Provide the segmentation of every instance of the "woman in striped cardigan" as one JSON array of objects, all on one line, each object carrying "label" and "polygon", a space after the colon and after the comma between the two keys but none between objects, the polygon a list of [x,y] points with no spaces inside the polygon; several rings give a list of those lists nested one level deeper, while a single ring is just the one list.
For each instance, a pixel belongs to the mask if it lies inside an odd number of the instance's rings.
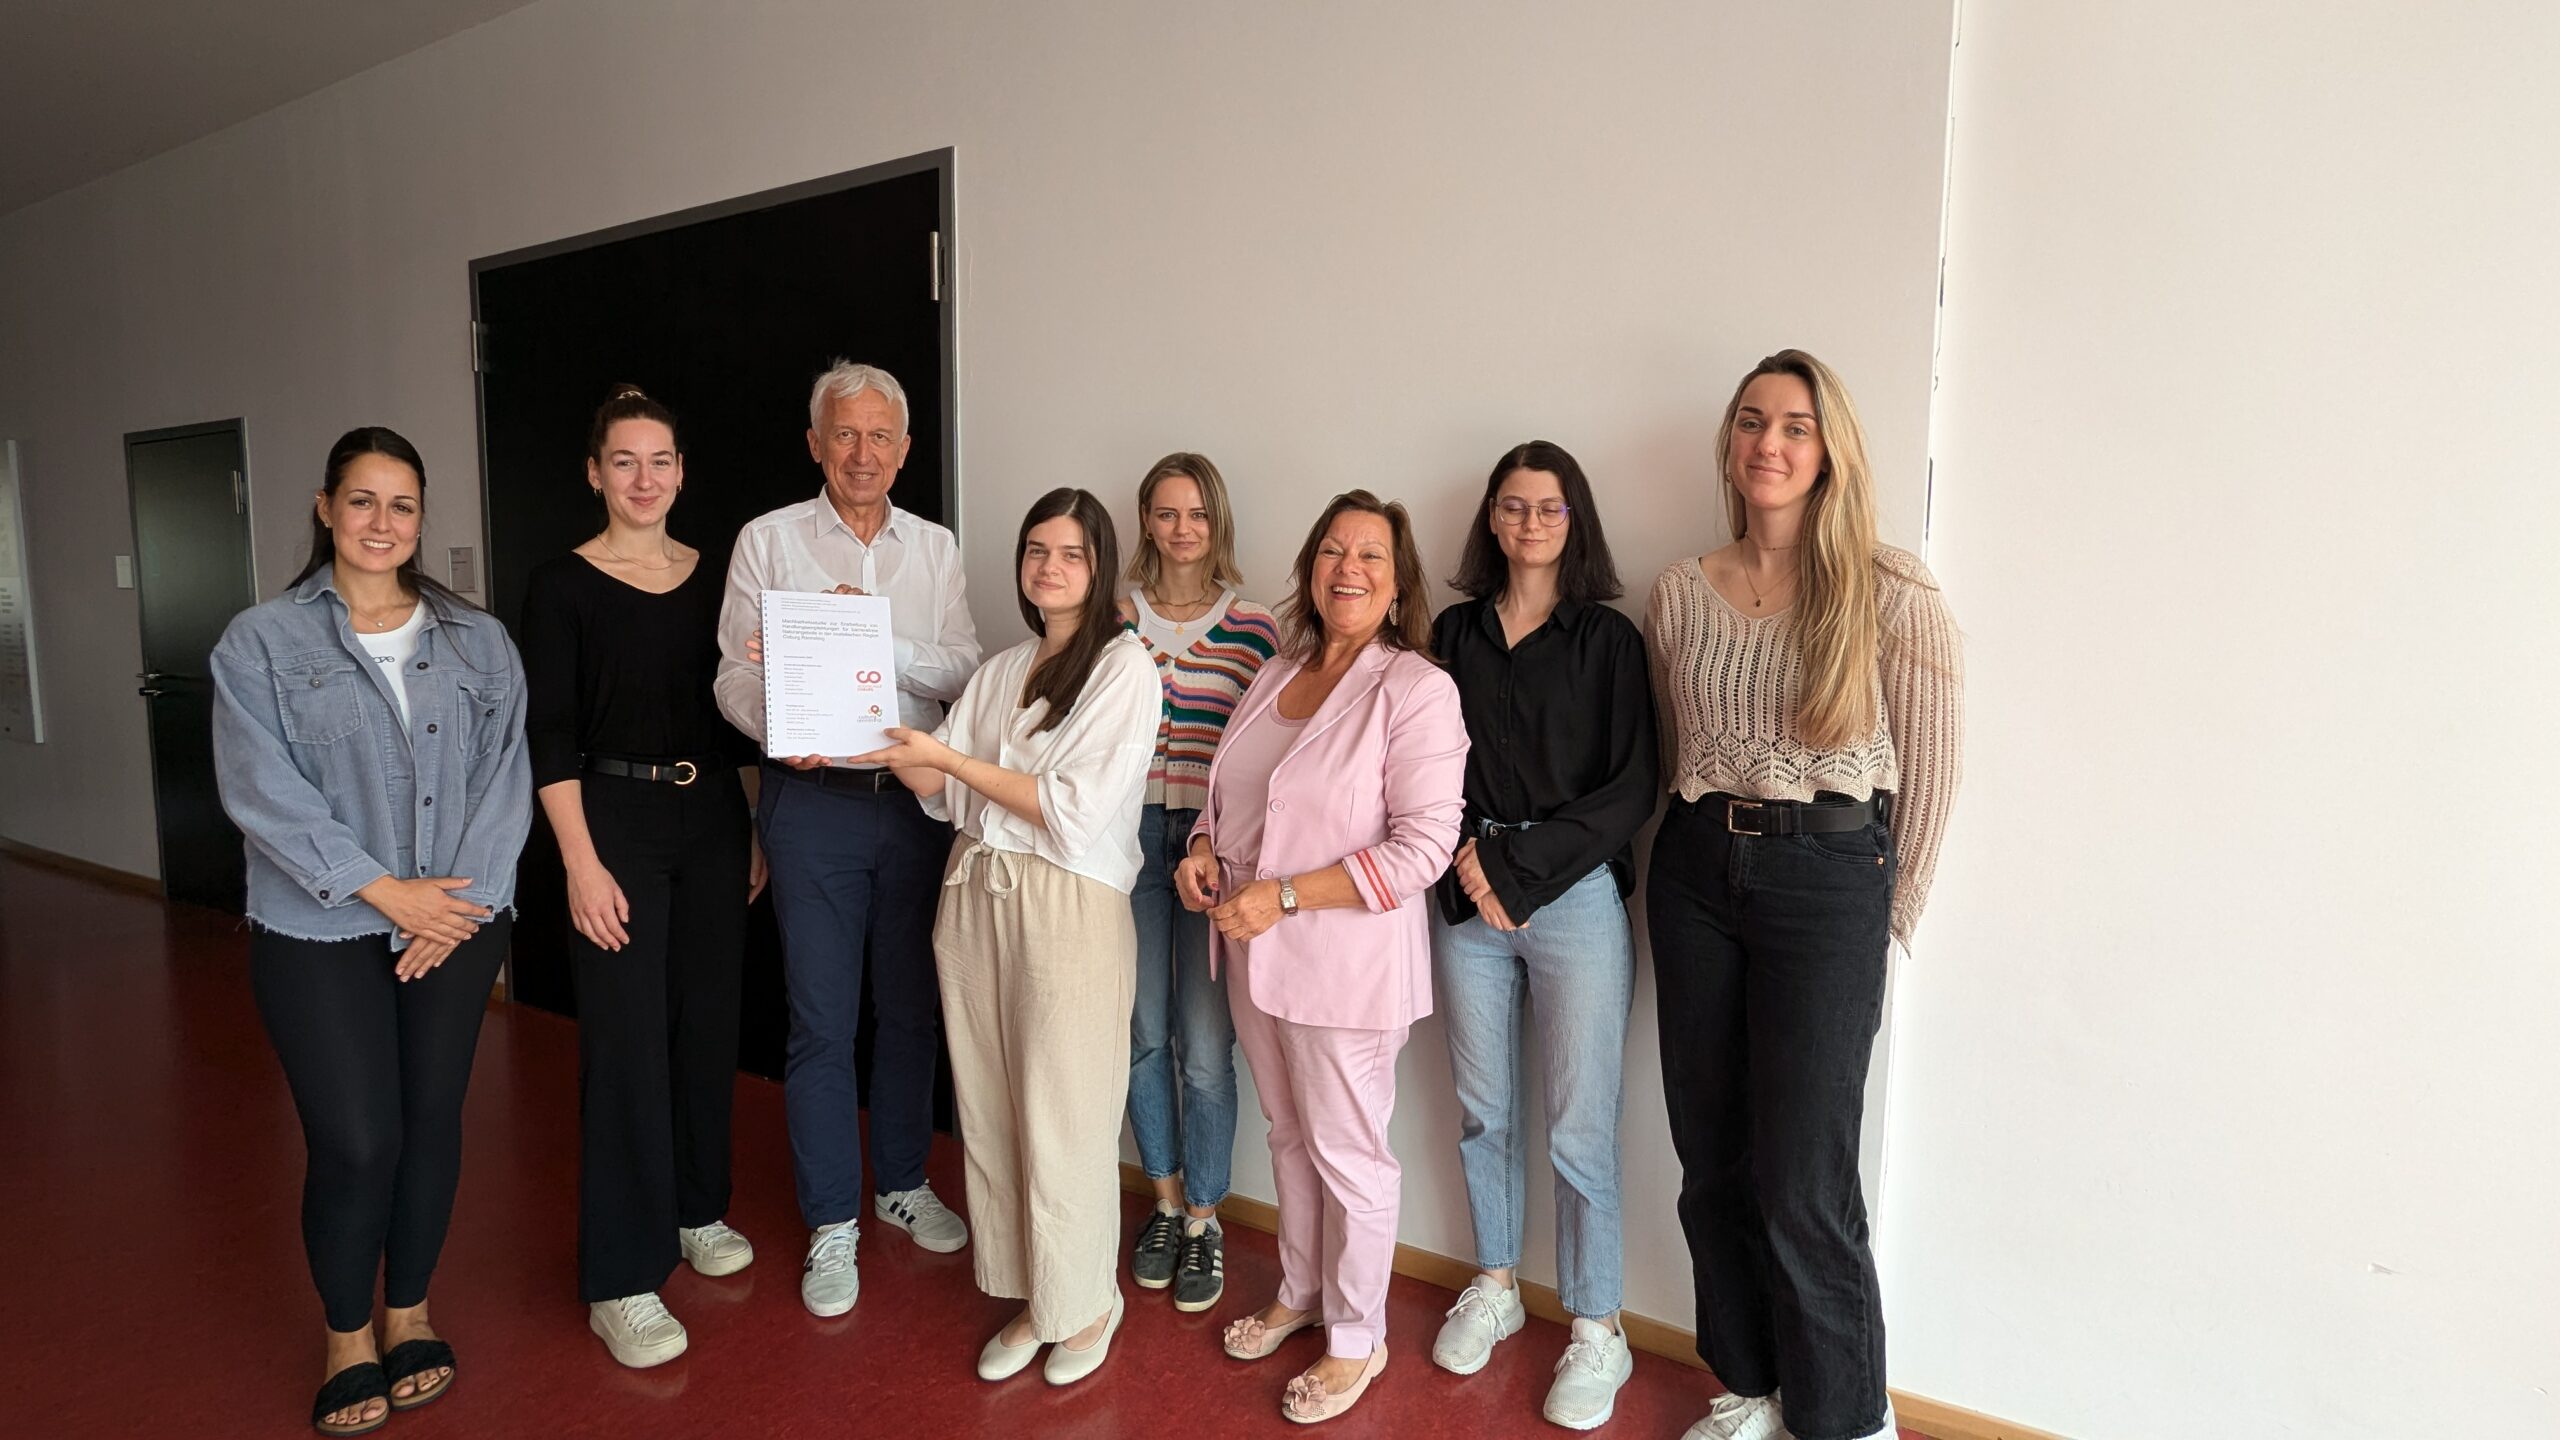
[{"label": "woman in striped cardigan", "polygon": [[1152,465],[1138,487],[1140,522],[1121,611],[1124,625],[1144,639],[1163,679],[1164,707],[1139,830],[1143,866],[1132,895],[1138,939],[1138,982],[1133,1016],[1128,1115],[1158,1201],[1133,1244],[1132,1277],[1144,1289],[1172,1289],[1176,1309],[1196,1313],[1215,1304],[1223,1290],[1223,1247],[1216,1212],[1227,1190],[1238,1101],[1234,1063],[1235,1034],[1224,987],[1210,972],[1207,918],[1183,907],[1172,879],[1203,805],[1213,752],[1241,695],[1277,647],[1277,625],[1269,609],[1240,597],[1229,501],[1218,469],[1203,455],[1177,451]]}]

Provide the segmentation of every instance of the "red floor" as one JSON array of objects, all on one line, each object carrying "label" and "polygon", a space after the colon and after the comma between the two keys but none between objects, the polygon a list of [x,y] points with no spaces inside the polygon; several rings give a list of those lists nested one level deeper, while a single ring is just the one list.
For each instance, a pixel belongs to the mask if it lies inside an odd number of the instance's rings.
[{"label": "red floor", "polygon": [[[249,1000],[239,922],[0,858],[0,1222],[16,1255],[0,1293],[0,1435],[14,1437],[302,1435],[320,1365],[319,1318],[296,1235],[301,1146],[289,1098]],[[1270,1237],[1231,1231],[1228,1301],[1206,1315],[1180,1316],[1159,1296],[1130,1287],[1131,1313],[1101,1374],[1065,1391],[1030,1372],[998,1386],[974,1378],[976,1350],[1014,1308],[975,1291],[967,1255],[931,1256],[884,1226],[864,1226],[861,1300],[852,1315],[822,1322],[799,1307],[796,1282],[804,1235],[794,1209],[780,1087],[741,1076],[737,1095],[735,1224],[760,1247],[754,1267],[719,1281],[680,1268],[665,1295],[692,1335],[690,1354],[650,1372],[619,1368],[588,1333],[574,1289],[575,1034],[566,1020],[502,1004],[489,1013],[471,1095],[464,1183],[433,1297],[435,1319],[462,1359],[453,1394],[386,1427],[389,1436],[1040,1436],[1071,1440],[1302,1433],[1277,1416],[1279,1390],[1319,1349],[1308,1336],[1259,1366],[1229,1361],[1216,1346],[1219,1328],[1277,1286]],[[1562,1330],[1534,1319],[1486,1371],[1462,1380],[1433,1369],[1426,1354],[1449,1294],[1399,1277],[1391,1301],[1392,1366],[1356,1412],[1324,1427],[1336,1436],[1559,1435],[1538,1413]],[[1643,1354],[1604,1435],[1676,1438],[1716,1390],[1704,1372]],[[935,1189],[957,1207],[962,1197],[958,1146],[945,1140],[931,1164]]]}]

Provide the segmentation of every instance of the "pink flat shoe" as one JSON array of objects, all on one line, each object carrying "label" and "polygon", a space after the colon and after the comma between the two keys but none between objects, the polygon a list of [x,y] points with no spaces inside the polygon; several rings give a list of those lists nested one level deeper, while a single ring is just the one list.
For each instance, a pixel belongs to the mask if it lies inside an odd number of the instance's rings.
[{"label": "pink flat shoe", "polygon": [[1350,1410],[1363,1395],[1373,1379],[1383,1372],[1387,1359],[1387,1348],[1382,1342],[1372,1353],[1359,1376],[1348,1389],[1338,1392],[1328,1392],[1322,1381],[1311,1373],[1301,1374],[1292,1380],[1284,1393],[1282,1407],[1283,1416],[1294,1423],[1313,1424],[1334,1418]]},{"label": "pink flat shoe", "polygon": [[1267,1326],[1258,1316],[1249,1316],[1230,1323],[1223,1333],[1223,1348],[1230,1357],[1242,1360],[1257,1360],[1272,1354],[1292,1334],[1312,1326],[1321,1327],[1321,1310],[1309,1310],[1298,1319],[1278,1327]]}]

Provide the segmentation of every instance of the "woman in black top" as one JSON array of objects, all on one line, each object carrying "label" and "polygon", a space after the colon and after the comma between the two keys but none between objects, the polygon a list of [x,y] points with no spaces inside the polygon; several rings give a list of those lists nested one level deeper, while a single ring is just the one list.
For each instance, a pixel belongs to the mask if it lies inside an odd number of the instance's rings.
[{"label": "woman in black top", "polygon": [[684,482],[673,414],[628,385],[596,412],[586,472],[608,515],[603,533],[532,572],[521,627],[530,694],[528,738],[536,791],[558,840],[566,872],[581,1045],[580,1285],[594,1331],[623,1365],[653,1366],[683,1353],[687,1334],[655,1294],[681,1256],[705,1275],[732,1274],[752,1261],[752,1247],[723,1221],[730,1200],[730,1129],[747,905],[764,881],[739,772],[754,756],[717,711],[712,690],[724,572],[666,534],[666,517]]},{"label": "woman in black top", "polygon": [[1577,462],[1557,445],[1532,441],[1507,452],[1492,470],[1453,585],[1470,597],[1437,616],[1431,646],[1457,682],[1468,736],[1463,840],[1439,889],[1440,924],[1434,928],[1435,979],[1463,1121],[1460,1145],[1481,1272],[1452,1308],[1432,1351],[1435,1364],[1473,1374],[1526,1319],[1515,1287],[1526,1213],[1521,1038],[1524,999],[1533,998],[1555,1183],[1560,1301],[1577,1318],[1544,1405],[1548,1421],[1579,1430],[1605,1422],[1633,1363],[1617,1321],[1622,1285],[1619,1129],[1623,1053],[1633,982],[1632,936],[1623,900],[1632,887],[1632,839],[1654,808],[1659,760],[1647,664],[1639,628],[1606,603],[1622,593],[1589,487]]}]

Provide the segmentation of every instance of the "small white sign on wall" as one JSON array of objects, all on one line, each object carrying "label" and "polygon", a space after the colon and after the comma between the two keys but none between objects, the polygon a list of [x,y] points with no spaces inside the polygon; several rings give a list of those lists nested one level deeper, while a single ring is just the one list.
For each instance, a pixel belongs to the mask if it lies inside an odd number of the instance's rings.
[{"label": "small white sign on wall", "polygon": [[32,597],[15,440],[0,440],[0,736],[24,743],[42,743],[43,735]]}]

